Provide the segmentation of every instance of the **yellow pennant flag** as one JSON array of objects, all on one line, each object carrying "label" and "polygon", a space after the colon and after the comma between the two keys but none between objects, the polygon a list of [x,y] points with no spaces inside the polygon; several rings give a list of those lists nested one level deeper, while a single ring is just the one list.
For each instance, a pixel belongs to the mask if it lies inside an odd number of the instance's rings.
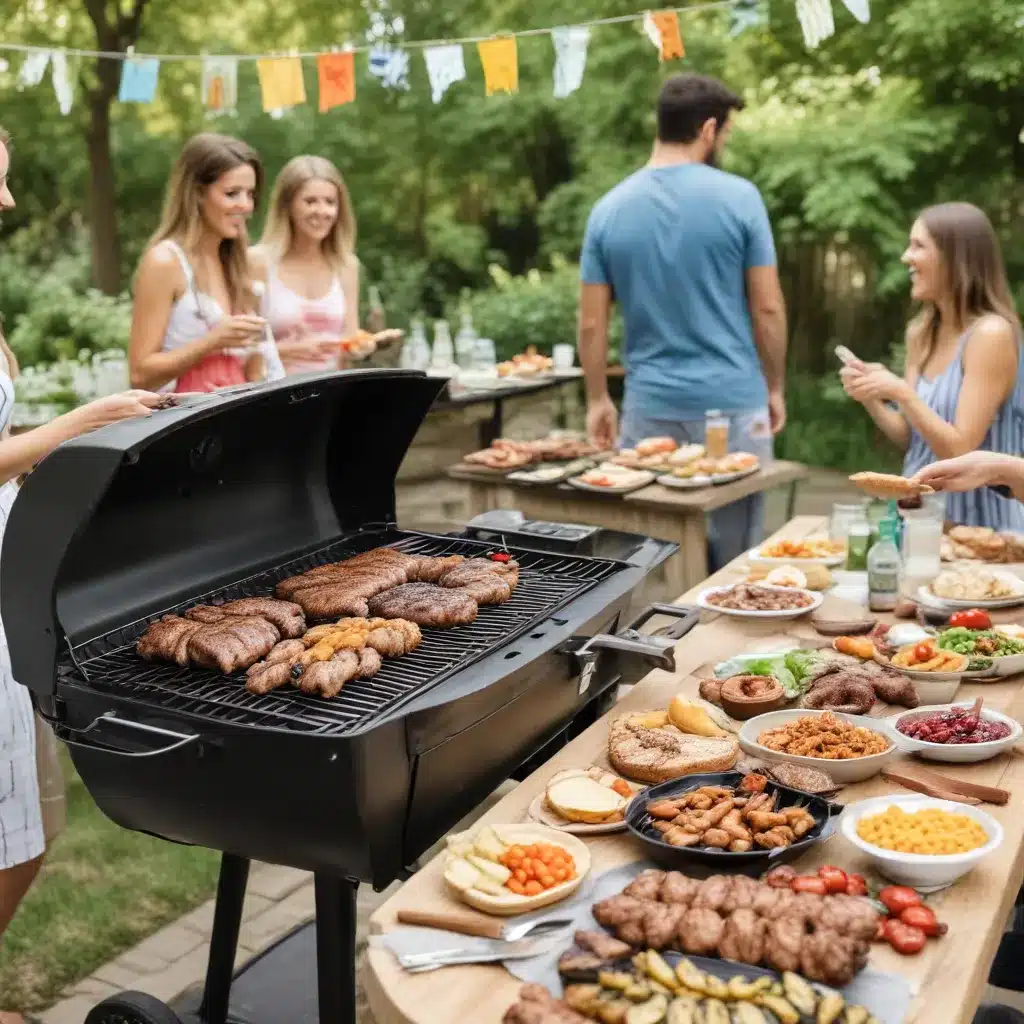
[{"label": "yellow pennant flag", "polygon": [[499,92],[513,93],[518,91],[518,74],[517,45],[514,37],[499,37],[479,42],[477,45],[484,72],[486,96]]},{"label": "yellow pennant flag", "polygon": [[257,60],[257,68],[261,91],[264,111],[282,110],[306,102],[306,97],[301,60],[297,57],[276,57]]},{"label": "yellow pennant flag", "polygon": [[661,42],[660,49],[660,60],[680,59],[686,55],[680,31],[677,14],[674,10],[664,10],[652,13],[652,19],[660,35]]}]

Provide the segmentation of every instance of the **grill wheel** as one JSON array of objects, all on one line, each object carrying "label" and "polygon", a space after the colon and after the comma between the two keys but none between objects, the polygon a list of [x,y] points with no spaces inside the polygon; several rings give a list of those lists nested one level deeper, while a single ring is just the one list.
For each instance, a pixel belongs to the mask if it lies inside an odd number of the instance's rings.
[{"label": "grill wheel", "polygon": [[90,1011],[83,1024],[183,1024],[180,1017],[163,1002],[147,994],[139,992],[126,992],[105,999]]}]

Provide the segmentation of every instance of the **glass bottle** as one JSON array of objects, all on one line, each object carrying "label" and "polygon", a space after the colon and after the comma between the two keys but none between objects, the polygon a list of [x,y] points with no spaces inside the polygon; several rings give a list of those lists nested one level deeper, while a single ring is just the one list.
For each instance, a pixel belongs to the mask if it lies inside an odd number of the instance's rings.
[{"label": "glass bottle", "polygon": [[705,447],[707,457],[712,459],[723,458],[728,455],[729,435],[729,418],[717,410],[708,410],[705,415]]},{"label": "glass bottle", "polygon": [[893,518],[886,517],[879,524],[879,540],[872,546],[867,558],[869,609],[874,612],[892,611],[898,603],[900,592],[901,559],[896,539],[897,523]]},{"label": "glass bottle", "polygon": [[417,319],[412,322],[409,336],[402,346],[400,365],[404,368],[424,370],[428,367],[431,357],[430,347],[426,337],[424,326],[422,320]]},{"label": "glass bottle", "polygon": [[455,339],[455,359],[461,369],[469,369],[473,368],[475,348],[477,335],[472,318],[472,314],[467,303],[463,302],[461,307],[460,320],[460,326]]},{"label": "glass bottle", "polygon": [[436,320],[435,325],[434,338],[430,365],[432,369],[441,370],[448,370],[452,368],[454,361],[454,348],[447,320]]}]

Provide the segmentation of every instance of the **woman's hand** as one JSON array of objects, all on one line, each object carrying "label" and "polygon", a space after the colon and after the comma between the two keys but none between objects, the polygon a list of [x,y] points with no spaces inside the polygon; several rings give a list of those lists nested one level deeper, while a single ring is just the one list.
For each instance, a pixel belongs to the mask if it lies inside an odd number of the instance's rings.
[{"label": "woman's hand", "polygon": [[899,401],[907,395],[909,387],[906,381],[882,365],[876,364],[863,364],[863,370],[853,366],[844,367],[840,372],[840,377],[846,392],[853,399],[863,404],[870,402],[887,401]]},{"label": "woman's hand", "polygon": [[163,402],[166,396],[144,390],[132,390],[109,395],[84,405],[68,414],[73,417],[79,433],[85,433],[122,420],[151,415],[152,410]]},{"label": "woman's hand", "polygon": [[225,349],[246,347],[260,341],[265,331],[266,325],[264,318],[250,314],[240,314],[222,318],[206,337],[211,351],[220,351]]},{"label": "woman's hand", "polygon": [[1024,480],[1024,460],[1000,453],[985,451],[975,451],[956,458],[937,462],[926,467],[913,478],[915,482],[930,486],[938,491],[965,492],[992,485],[1009,485],[1017,494],[1020,480]]}]

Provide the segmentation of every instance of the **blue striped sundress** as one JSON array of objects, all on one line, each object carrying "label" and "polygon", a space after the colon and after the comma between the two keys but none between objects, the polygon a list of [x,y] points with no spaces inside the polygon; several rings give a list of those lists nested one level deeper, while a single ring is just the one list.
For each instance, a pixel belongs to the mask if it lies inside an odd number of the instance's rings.
[{"label": "blue striped sundress", "polygon": [[[946,518],[954,524],[987,527],[1002,531],[1024,532],[1024,505],[1012,498],[1004,498],[989,489],[946,495]],[[1018,361],[1017,378],[1013,391],[999,410],[979,449],[1020,456],[1024,455],[1024,354]],[[916,384],[916,393],[932,410],[950,424],[954,423],[957,404],[963,381],[963,352],[971,332],[969,328],[958,342],[956,357],[947,369],[931,380],[920,374]],[[910,477],[937,459],[926,440],[915,430],[911,429],[911,442],[904,461],[903,474]]]}]

